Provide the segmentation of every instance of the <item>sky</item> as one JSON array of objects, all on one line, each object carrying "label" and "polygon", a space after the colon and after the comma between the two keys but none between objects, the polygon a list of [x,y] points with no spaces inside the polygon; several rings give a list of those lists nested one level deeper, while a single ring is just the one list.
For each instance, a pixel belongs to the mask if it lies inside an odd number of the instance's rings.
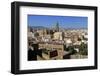
[{"label": "sky", "polygon": [[77,16],[58,16],[44,15],[28,15],[28,26],[41,26],[48,27],[48,28],[52,27],[57,24],[57,21],[59,23],[59,27],[64,28],[87,28],[88,22],[88,17],[83,17],[79,16],[81,17]]}]

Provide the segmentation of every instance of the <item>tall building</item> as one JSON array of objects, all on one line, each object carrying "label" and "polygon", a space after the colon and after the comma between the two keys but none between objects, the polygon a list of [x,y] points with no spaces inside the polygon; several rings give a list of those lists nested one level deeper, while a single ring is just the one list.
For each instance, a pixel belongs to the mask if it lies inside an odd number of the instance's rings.
[{"label": "tall building", "polygon": [[59,23],[57,22],[53,27],[53,32],[59,32]]},{"label": "tall building", "polygon": [[53,39],[59,40],[63,40],[64,37],[63,32],[55,32],[53,36],[55,38]]},{"label": "tall building", "polygon": [[36,31],[38,32],[39,36],[42,36],[40,37],[47,35],[47,29],[44,29]]}]

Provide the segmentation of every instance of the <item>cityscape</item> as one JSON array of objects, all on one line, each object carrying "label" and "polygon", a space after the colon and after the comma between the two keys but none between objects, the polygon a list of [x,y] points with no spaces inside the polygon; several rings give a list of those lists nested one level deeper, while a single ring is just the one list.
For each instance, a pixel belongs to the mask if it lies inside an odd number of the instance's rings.
[{"label": "cityscape", "polygon": [[41,60],[55,60],[72,59],[84,59],[88,58],[88,29],[87,27],[88,23],[88,19],[87,17],[83,17],[67,16],[56,16],[40,15],[28,15],[28,61]]}]

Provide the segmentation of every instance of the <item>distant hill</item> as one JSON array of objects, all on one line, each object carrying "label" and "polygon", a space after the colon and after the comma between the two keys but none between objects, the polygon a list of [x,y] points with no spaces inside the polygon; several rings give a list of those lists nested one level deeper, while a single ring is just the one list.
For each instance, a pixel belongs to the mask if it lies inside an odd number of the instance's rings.
[{"label": "distant hill", "polygon": [[[40,29],[38,30],[44,29],[46,29],[49,30],[54,28],[50,28],[42,26],[27,26],[30,28],[35,29]],[[81,29],[79,30],[84,29],[89,29],[87,28],[64,28],[60,27],[60,29],[65,30],[76,30]]]},{"label": "distant hill", "polygon": [[41,26],[29,26],[29,28],[36,29],[49,29],[47,27]]},{"label": "distant hill", "polygon": [[87,28],[66,28],[66,30],[78,30],[85,29],[89,29]]}]

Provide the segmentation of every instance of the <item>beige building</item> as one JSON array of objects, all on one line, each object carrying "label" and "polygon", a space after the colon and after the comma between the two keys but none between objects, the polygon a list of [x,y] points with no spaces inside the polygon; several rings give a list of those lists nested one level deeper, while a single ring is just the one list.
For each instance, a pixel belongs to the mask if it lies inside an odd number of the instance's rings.
[{"label": "beige building", "polygon": [[42,58],[38,56],[37,55],[37,60],[42,60],[40,59],[46,60],[50,60],[63,59],[63,57],[64,45],[59,43],[39,43],[39,49],[47,49],[45,50],[47,51],[43,50],[42,54],[43,58]]},{"label": "beige building", "polygon": [[59,40],[63,40],[63,32],[55,32],[53,36],[54,38],[55,39]]},{"label": "beige building", "polygon": [[45,29],[41,30],[39,30],[37,31],[40,37],[41,35],[41,37],[47,35],[48,31]]}]

